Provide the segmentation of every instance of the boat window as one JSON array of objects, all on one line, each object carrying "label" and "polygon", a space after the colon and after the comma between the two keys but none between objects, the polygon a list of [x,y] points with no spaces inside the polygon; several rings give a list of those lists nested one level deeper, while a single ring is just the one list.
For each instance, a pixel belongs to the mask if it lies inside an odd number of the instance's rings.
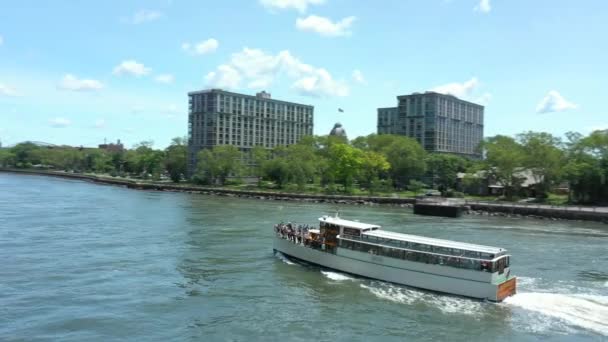
[{"label": "boat window", "polygon": [[345,226],[343,231],[345,235],[348,235],[358,237],[360,236],[360,231],[361,230],[352,228],[346,227]]}]

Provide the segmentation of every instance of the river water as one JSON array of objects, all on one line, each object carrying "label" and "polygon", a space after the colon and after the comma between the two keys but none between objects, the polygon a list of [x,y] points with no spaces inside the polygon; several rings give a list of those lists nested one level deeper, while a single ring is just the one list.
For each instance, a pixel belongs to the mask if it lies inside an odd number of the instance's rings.
[{"label": "river water", "polygon": [[272,253],[272,224],[281,220],[313,224],[318,216],[335,212],[336,205],[242,199],[189,194],[138,191],[63,179],[0,173],[0,340],[75,341],[139,340],[144,341],[188,340],[214,341],[287,340],[369,341],[374,340],[525,341],[544,340],[567,341],[608,340],[608,225],[594,223],[467,216],[459,220],[414,216],[409,209],[386,206],[341,206],[341,217],[379,224],[396,231],[505,247],[512,253],[512,273],[519,275],[518,294],[499,304],[442,295],[298,264]]}]

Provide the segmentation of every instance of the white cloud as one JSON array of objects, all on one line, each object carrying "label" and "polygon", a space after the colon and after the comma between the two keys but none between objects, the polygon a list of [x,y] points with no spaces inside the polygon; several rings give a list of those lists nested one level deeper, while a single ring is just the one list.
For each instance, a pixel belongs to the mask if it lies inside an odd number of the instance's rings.
[{"label": "white cloud", "polygon": [[91,79],[79,79],[71,74],[66,74],[61,81],[57,87],[64,90],[79,91],[93,91],[102,89],[105,86],[99,81]]},{"label": "white cloud", "polygon": [[315,97],[319,97],[324,95],[331,96],[347,96],[349,92],[348,87],[342,83],[334,81],[329,73],[324,69],[317,69],[312,75],[303,77],[296,81],[293,86],[300,94]]},{"label": "white cloud", "polygon": [[306,18],[298,18],[296,21],[296,28],[302,31],[308,31],[317,33],[323,36],[334,37],[352,35],[350,29],[353,23],[356,19],[356,17],[352,16],[347,17],[335,23],[328,18],[312,15],[311,15]]},{"label": "white cloud", "polygon": [[431,91],[444,94],[451,95],[461,98],[469,98],[472,94],[474,90],[478,87],[479,83],[476,77],[474,77],[469,80],[462,83],[455,82],[446,84],[432,88]]},{"label": "white cloud", "polygon": [[49,123],[52,127],[57,128],[61,128],[69,126],[71,123],[72,122],[68,119],[61,117],[56,117],[56,118],[49,120]]},{"label": "white cloud", "polygon": [[258,0],[265,8],[272,10],[281,10],[294,9],[302,13],[306,12],[309,5],[318,5],[323,4],[326,0]]},{"label": "white cloud", "polygon": [[170,84],[174,82],[174,76],[171,74],[161,74],[157,76],[156,75],[155,81],[159,83]]},{"label": "white cloud", "polygon": [[0,96],[15,97],[22,95],[16,91],[16,89],[10,86],[0,83]]},{"label": "white cloud", "polygon": [[4,36],[0,35],[0,46],[3,45],[4,41],[3,37]]},{"label": "white cloud", "polygon": [[186,52],[198,55],[202,55],[206,54],[211,53],[217,50],[219,43],[216,39],[212,38],[196,43],[192,44],[188,42],[182,43],[182,49]]},{"label": "white cloud", "polygon": [[96,129],[97,128],[104,128],[106,126],[106,122],[105,119],[99,119],[97,120],[96,120],[94,125]]},{"label": "white cloud", "polygon": [[473,10],[484,13],[488,13],[491,11],[491,7],[490,0],[480,0],[479,4],[473,8],[475,9]]},{"label": "white cloud", "polygon": [[139,24],[156,20],[162,17],[162,13],[158,11],[152,10],[146,10],[144,9],[134,13],[130,20],[131,23],[135,24]]},{"label": "white cloud", "polygon": [[352,77],[355,82],[361,84],[366,84],[366,81],[361,71],[357,69],[354,69],[352,73]]},{"label": "white cloud", "polygon": [[206,83],[215,87],[233,89],[237,89],[242,79],[240,73],[236,69],[229,65],[224,64],[217,67],[216,71],[210,72],[205,76]]},{"label": "white cloud", "polygon": [[148,68],[134,60],[126,60],[114,68],[113,74],[120,75],[125,75],[125,74],[137,76],[138,77],[146,75],[150,73],[151,69]]},{"label": "white cloud", "polygon": [[293,80],[292,87],[301,93],[310,96],[347,96],[349,91],[347,84],[341,81],[334,80],[327,70],[303,63],[286,50],[282,51],[275,55],[270,54],[258,49],[252,49],[245,47],[242,51],[232,54],[229,62],[218,66],[216,70],[207,74],[205,80],[208,86],[236,89],[240,87],[243,80],[248,88],[259,89],[271,86],[277,78],[284,77]]},{"label": "white cloud", "polygon": [[536,110],[537,113],[544,113],[559,112],[577,108],[577,105],[568,101],[563,97],[555,90],[550,90],[547,94],[538,104]]}]

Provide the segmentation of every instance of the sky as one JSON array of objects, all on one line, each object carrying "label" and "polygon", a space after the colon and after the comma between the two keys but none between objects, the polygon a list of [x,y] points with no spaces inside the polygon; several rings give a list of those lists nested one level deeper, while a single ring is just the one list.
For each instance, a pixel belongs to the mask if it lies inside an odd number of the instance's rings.
[{"label": "sky", "polygon": [[605,35],[608,31],[608,2],[601,0],[576,1],[566,0],[384,0],[372,1],[346,0],[242,0],[208,1],[164,0],[128,1],[66,1],[0,0],[0,141],[5,146],[28,140],[87,147],[120,139],[128,146],[150,139],[158,149],[167,146],[173,137],[187,135],[187,92],[214,87],[249,94],[266,89],[276,99],[314,105],[314,134],[327,135],[335,122],[341,122],[350,138],[376,132],[377,107],[396,106],[396,96],[431,90],[448,93],[485,106],[485,136],[512,135],[530,130],[547,132],[560,136],[569,131],[587,132],[608,128],[608,116],[602,91],[608,78],[608,46]]}]

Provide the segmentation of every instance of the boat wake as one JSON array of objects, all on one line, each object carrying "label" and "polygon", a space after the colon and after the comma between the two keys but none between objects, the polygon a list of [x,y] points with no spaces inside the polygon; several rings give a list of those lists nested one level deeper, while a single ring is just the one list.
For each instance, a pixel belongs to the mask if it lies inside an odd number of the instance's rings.
[{"label": "boat wake", "polygon": [[280,252],[276,252],[275,255],[275,256],[286,264],[290,265],[294,265],[295,263],[289,260],[285,255]]},{"label": "boat wake", "polygon": [[331,271],[321,271],[322,274],[329,279],[335,281],[355,280],[356,279],[345,274]]},{"label": "boat wake", "polygon": [[557,319],[569,325],[583,328],[603,335],[608,336],[608,296],[576,294],[534,293],[519,293],[511,297],[505,299],[504,303],[542,314],[542,315]]},{"label": "boat wake", "polygon": [[412,305],[425,304],[432,307],[437,308],[444,313],[451,314],[463,314],[473,316],[479,316],[483,314],[482,305],[485,303],[471,299],[439,294],[431,293],[387,283],[373,281],[370,285],[362,284],[360,286],[379,298],[403,304]]}]

